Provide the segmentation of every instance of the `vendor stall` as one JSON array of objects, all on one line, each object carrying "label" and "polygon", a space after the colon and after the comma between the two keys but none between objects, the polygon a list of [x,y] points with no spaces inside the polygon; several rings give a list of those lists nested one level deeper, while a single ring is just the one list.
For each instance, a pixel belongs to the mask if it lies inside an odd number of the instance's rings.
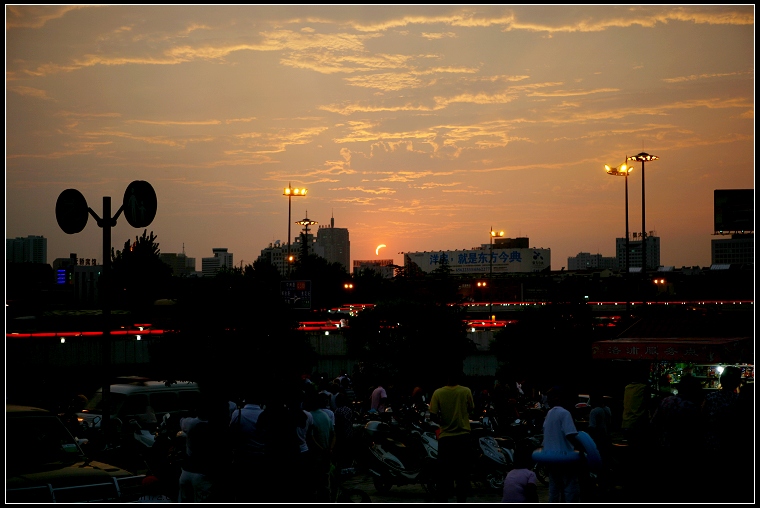
[{"label": "vendor stall", "polygon": [[683,375],[690,374],[701,380],[704,389],[718,389],[720,374],[725,366],[734,365],[741,368],[745,384],[754,382],[754,359],[753,342],[750,337],[728,338],[624,338],[593,342],[592,347],[592,358],[603,360],[634,360],[650,362],[650,382],[655,390],[667,392],[669,388],[663,384],[675,385]]}]

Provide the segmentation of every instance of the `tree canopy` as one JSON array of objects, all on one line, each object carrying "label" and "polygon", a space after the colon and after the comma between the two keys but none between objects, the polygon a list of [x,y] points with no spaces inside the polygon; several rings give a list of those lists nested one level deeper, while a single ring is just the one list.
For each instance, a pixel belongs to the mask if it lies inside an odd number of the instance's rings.
[{"label": "tree canopy", "polygon": [[111,276],[108,283],[113,307],[125,307],[131,310],[140,311],[151,307],[154,301],[165,296],[170,284],[172,275],[171,267],[160,260],[160,252],[159,245],[156,241],[157,237],[151,230],[150,236],[145,229],[143,234],[135,238],[134,242],[126,240],[122,251],[111,249]]}]

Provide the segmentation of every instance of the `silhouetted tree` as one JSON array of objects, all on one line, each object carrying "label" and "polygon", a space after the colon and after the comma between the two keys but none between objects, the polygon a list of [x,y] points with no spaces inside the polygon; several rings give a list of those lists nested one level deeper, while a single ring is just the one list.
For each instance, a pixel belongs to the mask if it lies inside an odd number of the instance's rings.
[{"label": "silhouetted tree", "polygon": [[378,272],[372,269],[364,269],[357,272],[353,277],[354,288],[353,291],[353,303],[376,303],[384,301],[390,297],[392,288],[392,281],[384,277]]},{"label": "silhouetted tree", "polygon": [[146,229],[140,237],[136,237],[134,242],[126,241],[122,251],[111,249],[111,277],[109,283],[112,307],[125,306],[128,310],[139,311],[147,311],[156,299],[163,297],[171,279],[172,273],[171,267],[159,259],[160,252],[159,245],[156,241],[157,237],[152,231],[148,237]]},{"label": "silhouetted tree", "polygon": [[341,263],[329,262],[324,258],[313,254],[301,257],[296,261],[291,278],[295,280],[311,280],[311,294],[312,310],[329,309],[340,306],[342,303],[346,303],[349,298],[342,285],[349,277],[348,273]]}]

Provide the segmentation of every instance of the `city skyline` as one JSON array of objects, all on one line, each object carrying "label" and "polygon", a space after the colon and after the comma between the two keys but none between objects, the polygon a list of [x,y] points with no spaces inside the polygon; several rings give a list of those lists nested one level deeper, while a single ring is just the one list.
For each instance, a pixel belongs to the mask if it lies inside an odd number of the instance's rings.
[{"label": "city skyline", "polygon": [[[307,196],[292,197],[292,222],[304,216],[351,231],[351,260],[391,259],[403,265],[402,252],[460,250],[488,244],[491,227],[511,238],[530,237],[530,247],[551,249],[553,271],[581,252],[615,256],[615,239],[625,235],[624,180],[606,175],[604,165],[616,166],[641,151],[660,158],[646,164],[646,229],[660,236],[662,266],[710,266],[714,189],[754,189],[754,5],[533,6],[463,5],[415,6],[127,6],[6,5],[6,239],[36,235],[47,237],[49,260],[75,253],[84,258],[102,259],[102,231],[91,216],[83,232],[67,236],[55,222],[56,199],[67,188],[79,189],[96,215],[103,215],[103,196],[111,196],[114,214],[130,181],[147,180],[157,192],[157,214],[146,230],[155,232],[162,253],[183,252],[199,260],[221,246],[249,265],[271,242],[288,242],[288,185],[308,188]],[[635,162],[628,178],[630,233],[641,230],[642,165]],[[122,214],[112,232],[112,247],[118,250],[144,231],[130,227]],[[301,229],[291,223],[293,238]]]}]

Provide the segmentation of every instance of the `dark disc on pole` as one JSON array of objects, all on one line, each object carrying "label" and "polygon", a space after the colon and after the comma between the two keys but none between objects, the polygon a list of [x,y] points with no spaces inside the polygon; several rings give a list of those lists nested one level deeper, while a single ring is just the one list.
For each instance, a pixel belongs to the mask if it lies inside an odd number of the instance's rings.
[{"label": "dark disc on pole", "polygon": [[75,234],[81,232],[85,227],[89,218],[87,202],[83,195],[77,189],[66,189],[58,197],[55,211],[58,224],[63,231],[68,234]]},{"label": "dark disc on pole", "polygon": [[157,199],[156,194],[152,186],[147,181],[133,181],[126,189],[123,200],[123,212],[126,219],[131,226],[137,228],[141,228],[149,226],[155,217],[157,208]]}]

